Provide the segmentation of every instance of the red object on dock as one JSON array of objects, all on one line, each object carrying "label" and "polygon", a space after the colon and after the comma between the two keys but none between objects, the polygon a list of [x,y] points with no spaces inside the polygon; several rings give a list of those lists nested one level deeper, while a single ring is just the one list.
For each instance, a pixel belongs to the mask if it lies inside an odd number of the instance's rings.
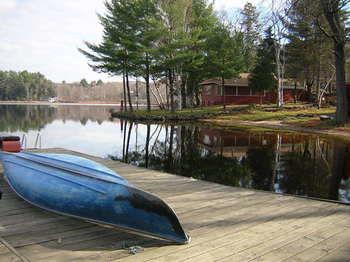
[{"label": "red object on dock", "polygon": [[20,141],[2,141],[2,151],[14,153],[17,153],[21,151],[21,145]]}]

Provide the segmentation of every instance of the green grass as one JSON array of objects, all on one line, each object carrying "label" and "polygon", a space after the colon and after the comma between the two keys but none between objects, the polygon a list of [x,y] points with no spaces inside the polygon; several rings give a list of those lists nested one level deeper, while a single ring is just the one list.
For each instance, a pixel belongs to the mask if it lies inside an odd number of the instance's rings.
[{"label": "green grass", "polygon": [[179,110],[173,112],[166,110],[153,110],[149,111],[145,110],[139,110],[131,112],[127,111],[114,112],[111,116],[126,119],[144,121],[192,121],[205,119],[224,121],[232,121],[230,122],[245,121],[255,122],[260,121],[279,121],[291,123],[291,124],[304,123],[311,120],[318,120],[320,115],[327,115],[335,113],[335,108],[331,107],[319,109],[303,104],[289,104],[282,108],[278,108],[274,105],[270,105],[256,106],[252,105],[238,106],[227,106],[225,110],[220,106],[203,107],[199,108]]},{"label": "green grass", "polygon": [[189,109],[179,110],[172,112],[168,110],[153,110],[149,111],[145,110],[139,110],[131,112],[129,111],[123,111],[111,113],[113,117],[136,120],[179,120],[177,121],[186,120],[194,120],[210,118],[217,116],[223,115],[227,115],[232,113],[237,112],[246,108],[246,106],[241,107],[235,106],[227,107],[225,111],[222,106],[212,106],[210,107],[205,107]]},{"label": "green grass", "polygon": [[303,120],[318,117],[325,114],[332,114],[335,112],[334,108],[317,109],[315,108],[301,109],[297,108],[289,109],[276,109],[276,111],[267,111],[262,108],[257,109],[253,109],[248,111],[250,112],[244,114],[238,115],[238,119],[246,121],[265,121],[278,120],[282,121],[287,120]]}]

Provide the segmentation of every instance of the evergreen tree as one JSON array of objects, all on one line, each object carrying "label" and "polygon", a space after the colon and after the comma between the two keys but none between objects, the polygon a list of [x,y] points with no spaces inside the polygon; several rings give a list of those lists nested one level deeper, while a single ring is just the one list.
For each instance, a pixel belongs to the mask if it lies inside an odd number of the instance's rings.
[{"label": "evergreen tree", "polygon": [[275,51],[274,52],[275,42],[273,36],[271,26],[265,31],[265,36],[262,42],[259,47],[257,55],[257,62],[255,67],[252,71],[249,85],[255,90],[261,91],[266,90],[276,90],[277,86],[276,72]]},{"label": "evergreen tree", "polygon": [[287,56],[287,60],[286,75],[301,83],[305,83],[305,87],[310,95],[316,90],[317,98],[320,91],[321,82],[327,82],[332,74],[332,63],[330,53],[330,40],[321,31],[319,27],[319,23],[324,23],[319,15],[320,11],[320,3],[317,1],[305,0],[301,1],[293,0],[288,16],[288,20],[286,21],[286,25],[288,32],[286,36],[288,41],[286,46]]},{"label": "evergreen tree", "polygon": [[133,24],[137,19],[133,7],[134,6],[133,2],[125,0],[117,0],[113,1],[105,1],[106,14],[104,16],[100,15],[99,16],[100,21],[104,29],[102,42],[99,44],[93,44],[85,41],[85,44],[89,51],[82,49],[78,50],[92,61],[90,65],[95,71],[107,73],[114,75],[123,75],[123,93],[126,110],[126,101],[128,101],[130,110],[133,111],[129,82],[129,73],[134,70],[134,68],[131,62],[133,58],[135,47],[134,34],[138,32],[133,30]]},{"label": "evergreen tree", "polygon": [[256,58],[258,46],[260,41],[260,31],[261,27],[259,21],[259,14],[257,11],[255,6],[251,3],[247,2],[244,6],[243,10],[241,12],[242,20],[241,24],[242,28],[242,31],[244,35],[244,49],[245,68],[244,70],[248,72],[252,70],[256,62]]},{"label": "evergreen tree", "polygon": [[[110,0],[105,3],[107,11],[105,16],[100,16],[100,20],[104,30],[103,41],[99,44],[86,43],[87,50],[79,50],[93,62],[89,65],[95,70],[101,72],[106,72],[113,75],[123,75],[124,101],[128,96],[129,106],[132,111],[129,83],[129,77],[143,77],[146,83],[147,107],[150,111],[150,80],[167,82],[166,87],[168,106],[173,112],[178,104],[183,108],[189,105],[200,105],[199,83],[208,77],[218,76],[223,77],[231,77],[237,75],[243,68],[242,44],[243,35],[238,32],[232,32],[224,26],[213,10],[213,5],[206,0],[134,0],[130,1],[122,0]],[[180,101],[175,100],[178,96]]]},{"label": "evergreen tree", "polygon": [[136,77],[141,76],[144,78],[146,85],[146,90],[147,108],[150,112],[151,108],[150,91],[150,81],[152,73],[152,67],[154,66],[157,49],[157,45],[160,38],[162,34],[162,28],[159,22],[159,15],[156,4],[155,0],[139,0],[135,5],[137,21],[134,30],[139,33],[135,35],[135,39],[137,44],[135,51],[136,54],[134,58],[135,75]]},{"label": "evergreen tree", "polygon": [[53,83],[49,80],[45,78],[45,76],[39,73],[31,73],[27,71],[16,72],[12,71],[0,71],[0,100],[42,100],[56,95],[55,89]]},{"label": "evergreen tree", "polygon": [[[176,105],[175,97],[180,89],[181,81],[182,66],[184,62],[183,50],[185,49],[184,42],[186,42],[185,37],[185,32],[187,23],[189,16],[192,0],[180,0],[176,1],[168,0],[160,0],[159,4],[161,11],[161,22],[163,25],[163,32],[158,52],[158,60],[157,67],[167,79],[167,84],[169,87],[169,102],[171,111],[175,111]],[[182,89],[182,95],[184,92]]]},{"label": "evergreen tree", "polygon": [[207,70],[211,73],[213,77],[220,77],[221,83],[222,94],[224,98],[223,105],[226,106],[225,79],[235,77],[241,72],[243,68],[244,58],[241,51],[243,47],[239,44],[242,43],[241,38],[241,32],[233,32],[232,34],[228,27],[221,23],[219,23],[213,28],[209,38],[207,40],[208,47],[207,52]]},{"label": "evergreen tree", "polygon": [[89,85],[86,79],[84,77],[82,80],[81,78],[80,85],[84,87],[88,87]]}]

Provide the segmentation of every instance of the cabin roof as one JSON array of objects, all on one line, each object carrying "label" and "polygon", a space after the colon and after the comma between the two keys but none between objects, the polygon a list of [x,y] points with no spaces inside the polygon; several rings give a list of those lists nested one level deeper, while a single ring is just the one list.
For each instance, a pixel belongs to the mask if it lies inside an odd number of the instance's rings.
[{"label": "cabin roof", "polygon": [[[225,86],[242,86],[247,87],[249,84],[249,73],[242,73],[238,76],[240,77],[235,78],[225,79]],[[200,83],[200,85],[210,85],[212,84],[221,85],[221,81],[223,81],[219,78],[214,78],[210,79],[207,79]]]},{"label": "cabin roof", "polygon": [[[225,81],[224,85],[226,86],[233,87],[237,86],[238,87],[249,87],[249,78],[251,74],[249,73],[242,73],[236,78],[225,79]],[[210,79],[205,80],[199,84],[203,86],[206,85],[214,85],[221,86],[222,82],[221,78],[212,78]],[[282,79],[285,84],[285,89],[295,89],[294,84],[292,84],[292,79]],[[297,85],[297,89],[304,89],[304,87],[298,83]]]}]

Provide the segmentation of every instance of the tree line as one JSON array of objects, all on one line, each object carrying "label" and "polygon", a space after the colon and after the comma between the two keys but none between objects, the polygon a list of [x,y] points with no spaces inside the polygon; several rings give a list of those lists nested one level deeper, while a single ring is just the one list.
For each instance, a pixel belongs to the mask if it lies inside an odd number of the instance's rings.
[{"label": "tree line", "polygon": [[278,106],[283,106],[283,79],[288,78],[294,80],[295,84],[302,84],[306,89],[309,101],[320,107],[324,96],[330,89],[331,84],[335,82],[337,112],[336,117],[337,124],[343,124],[349,119],[348,100],[348,91],[346,85],[346,54],[348,35],[348,0],[321,0],[317,1],[305,0],[286,0],[272,6],[271,17],[272,24],[268,26],[257,52],[257,62],[252,72],[251,87],[258,88],[278,89]]},{"label": "tree line", "polygon": [[[278,106],[283,106],[284,79],[289,78],[294,79],[295,84],[303,85],[309,95],[309,99],[319,106],[331,83],[336,82],[337,98],[337,123],[344,123],[348,117],[347,92],[345,85],[345,70],[348,15],[348,0],[302,0],[264,1],[270,3],[268,14],[261,15],[255,6],[248,1],[237,18],[230,18],[215,11],[211,1],[203,0],[179,0],[175,1],[165,0],[109,0],[105,2],[106,12],[98,17],[104,29],[102,41],[97,44],[86,42],[86,47],[79,50],[90,59],[90,66],[96,71],[123,76],[124,100],[128,102],[128,109],[133,110],[129,84],[130,78],[143,78],[146,87],[148,111],[151,107],[150,102],[151,93],[156,96],[161,108],[171,110],[186,108],[200,105],[200,83],[205,79],[215,77],[220,78],[223,87],[226,79],[238,76],[242,72],[251,72],[250,86],[258,90],[275,90],[278,94]],[[163,96],[150,88],[150,81],[165,84],[167,95]]]},{"label": "tree line", "polygon": [[173,111],[177,108],[183,108],[200,105],[200,94],[199,83],[206,78],[219,76],[223,79],[236,76],[244,69],[245,65],[244,53],[241,51],[244,47],[243,33],[237,30],[223,20],[215,13],[213,5],[204,0],[181,0],[177,1],[135,0],[131,1],[121,0],[105,1],[106,14],[98,16],[104,29],[103,41],[98,44],[86,43],[86,49],[79,50],[90,59],[92,68],[97,71],[104,72],[114,75],[122,75],[124,84],[124,100],[128,102],[128,109],[133,110],[129,84],[130,78],[142,78],[146,84],[147,106],[150,111],[150,98],[151,94],[150,83],[162,82],[166,87],[166,96],[153,92],[162,107]]},{"label": "tree line", "polygon": [[56,94],[53,82],[45,78],[45,76],[40,73],[31,73],[27,71],[22,71],[18,72],[12,71],[0,71],[0,100],[6,101],[11,100],[42,100],[47,98],[52,97]]}]

